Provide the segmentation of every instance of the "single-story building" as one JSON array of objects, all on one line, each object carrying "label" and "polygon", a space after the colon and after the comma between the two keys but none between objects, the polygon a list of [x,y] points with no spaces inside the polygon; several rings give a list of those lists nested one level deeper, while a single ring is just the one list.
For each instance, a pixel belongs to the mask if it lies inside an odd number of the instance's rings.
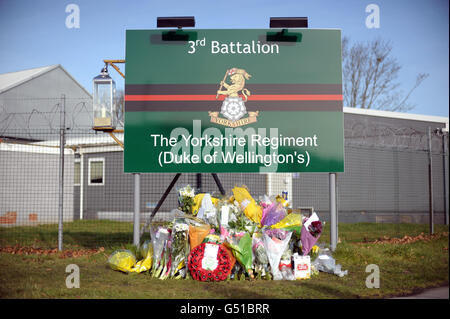
[{"label": "single-story building", "polygon": [[[65,126],[73,136],[80,130],[89,130],[92,126],[92,95],[66,71],[60,64],[0,74],[0,226],[32,225],[58,222],[59,166],[59,148],[34,145],[33,142],[45,140],[55,140],[59,139],[61,105],[65,104]],[[65,149],[64,217],[64,221],[73,221],[73,193],[74,153],[72,149]]]}]

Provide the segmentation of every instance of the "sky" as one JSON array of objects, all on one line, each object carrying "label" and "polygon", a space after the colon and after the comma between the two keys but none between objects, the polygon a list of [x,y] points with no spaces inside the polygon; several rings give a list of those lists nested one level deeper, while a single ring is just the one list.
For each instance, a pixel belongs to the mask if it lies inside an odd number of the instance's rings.
[{"label": "sky", "polygon": [[[270,17],[308,16],[309,28],[337,28],[352,41],[369,41],[378,38],[391,42],[393,47],[392,56],[397,59],[402,68],[398,80],[401,89],[405,94],[413,87],[417,73],[428,73],[429,77],[414,91],[409,100],[416,107],[408,113],[449,117],[449,0],[343,0],[339,1],[331,0],[188,0],[153,1],[121,0],[0,0],[0,73],[12,72],[32,68],[56,64],[60,64],[88,91],[92,92],[92,80],[101,70],[104,59],[125,59],[125,29],[155,29],[158,16],[195,16],[196,29],[268,29]],[[367,28],[366,19],[371,13],[366,12],[366,6],[376,4],[379,9],[379,28]],[[71,13],[65,10],[70,3],[79,7],[79,28],[67,28],[66,19]],[[110,74],[116,81],[118,88],[123,88],[124,82],[119,74],[111,69]],[[125,67],[121,63],[120,68],[125,72]]]}]

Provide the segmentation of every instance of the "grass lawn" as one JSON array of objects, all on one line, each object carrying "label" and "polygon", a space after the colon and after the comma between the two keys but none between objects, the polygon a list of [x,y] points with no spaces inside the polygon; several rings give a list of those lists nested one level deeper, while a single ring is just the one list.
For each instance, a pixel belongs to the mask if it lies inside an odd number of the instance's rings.
[{"label": "grass lawn", "polygon": [[[215,283],[206,283],[189,280],[161,280],[152,278],[146,274],[126,274],[111,270],[106,262],[109,255],[117,248],[132,248],[132,225],[128,223],[101,221],[78,221],[64,224],[64,248],[75,250],[103,246],[106,250],[75,258],[65,258],[59,253],[49,255],[0,253],[0,298],[154,298],[158,299],[185,298],[319,298],[383,298],[414,293],[425,288],[448,285],[449,269],[449,248],[448,226],[436,225],[436,236],[429,240],[421,240],[405,244],[373,243],[384,236],[401,238],[406,235],[415,236],[422,232],[427,234],[428,225],[406,224],[340,224],[339,229],[340,242],[334,256],[343,269],[348,271],[348,275],[342,278],[325,273],[306,281],[230,281]],[[18,243],[22,246],[55,248],[57,241],[57,225],[45,225],[40,227],[0,228],[0,247],[12,246]],[[70,264],[77,264],[80,269],[80,289],[66,289],[66,267]],[[380,289],[368,289],[365,285],[366,278],[369,274],[364,271],[369,264],[377,264],[380,270]],[[329,232],[326,226],[321,241],[328,242]]]}]

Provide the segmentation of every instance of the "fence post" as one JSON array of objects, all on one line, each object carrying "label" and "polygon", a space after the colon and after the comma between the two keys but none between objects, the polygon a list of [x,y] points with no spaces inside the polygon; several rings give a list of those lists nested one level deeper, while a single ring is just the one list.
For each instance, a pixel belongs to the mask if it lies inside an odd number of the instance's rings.
[{"label": "fence post", "polygon": [[138,173],[134,173],[134,217],[133,238],[133,244],[137,247],[139,247],[140,241],[140,187],[140,174]]},{"label": "fence post", "polygon": [[202,191],[202,175],[201,173],[197,173],[196,176],[196,185],[197,191],[201,193]]},{"label": "fence post", "polygon": [[61,97],[60,120],[60,146],[59,175],[59,194],[58,217],[58,250],[62,252],[63,246],[63,209],[64,187],[64,157],[65,135],[65,96],[63,93]]},{"label": "fence post", "polygon": [[434,234],[434,217],[433,196],[433,183],[432,156],[432,150],[431,131],[431,127],[428,127],[428,158],[429,156],[428,165],[428,173],[429,195],[429,220],[430,234]]},{"label": "fence post", "polygon": [[339,219],[340,203],[339,186],[338,177],[336,173],[335,176],[335,181],[336,205],[336,220],[335,233],[335,237],[336,247],[339,241]]},{"label": "fence post", "polygon": [[79,152],[80,150],[80,198],[79,202],[80,210],[79,212],[80,216],[80,220],[83,220],[84,200],[84,191],[85,187],[84,182],[85,184],[84,177],[84,153],[83,148],[80,147]]},{"label": "fence post", "polygon": [[336,173],[330,173],[329,176],[329,195],[330,217],[330,241],[331,251],[335,251],[337,244],[337,222],[336,199]]},{"label": "fence post", "polygon": [[448,178],[448,153],[447,155],[448,150],[447,145],[448,147],[447,136],[448,132],[443,131],[442,140],[443,146],[442,144],[443,154],[443,163],[444,185],[444,203],[445,217],[444,215],[446,225],[449,225],[449,199]]}]

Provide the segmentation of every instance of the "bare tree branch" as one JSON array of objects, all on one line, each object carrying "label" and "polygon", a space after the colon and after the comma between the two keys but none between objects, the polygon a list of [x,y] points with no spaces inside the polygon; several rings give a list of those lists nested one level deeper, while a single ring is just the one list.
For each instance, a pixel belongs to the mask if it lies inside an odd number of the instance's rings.
[{"label": "bare tree branch", "polygon": [[117,90],[116,93],[116,111],[115,109],[117,119],[119,123],[123,126],[123,118],[125,111],[125,94],[123,90]]},{"label": "bare tree branch", "polygon": [[391,56],[392,50],[392,44],[379,38],[367,43],[357,42],[351,46],[348,38],[344,37],[342,41],[343,75],[343,87],[344,101],[348,107],[356,107],[368,109],[378,109],[396,111],[406,111],[415,107],[407,101],[413,92],[429,75],[425,73],[418,74],[414,85],[404,97],[402,92],[398,90],[400,84],[397,81],[401,67],[396,58]]}]

